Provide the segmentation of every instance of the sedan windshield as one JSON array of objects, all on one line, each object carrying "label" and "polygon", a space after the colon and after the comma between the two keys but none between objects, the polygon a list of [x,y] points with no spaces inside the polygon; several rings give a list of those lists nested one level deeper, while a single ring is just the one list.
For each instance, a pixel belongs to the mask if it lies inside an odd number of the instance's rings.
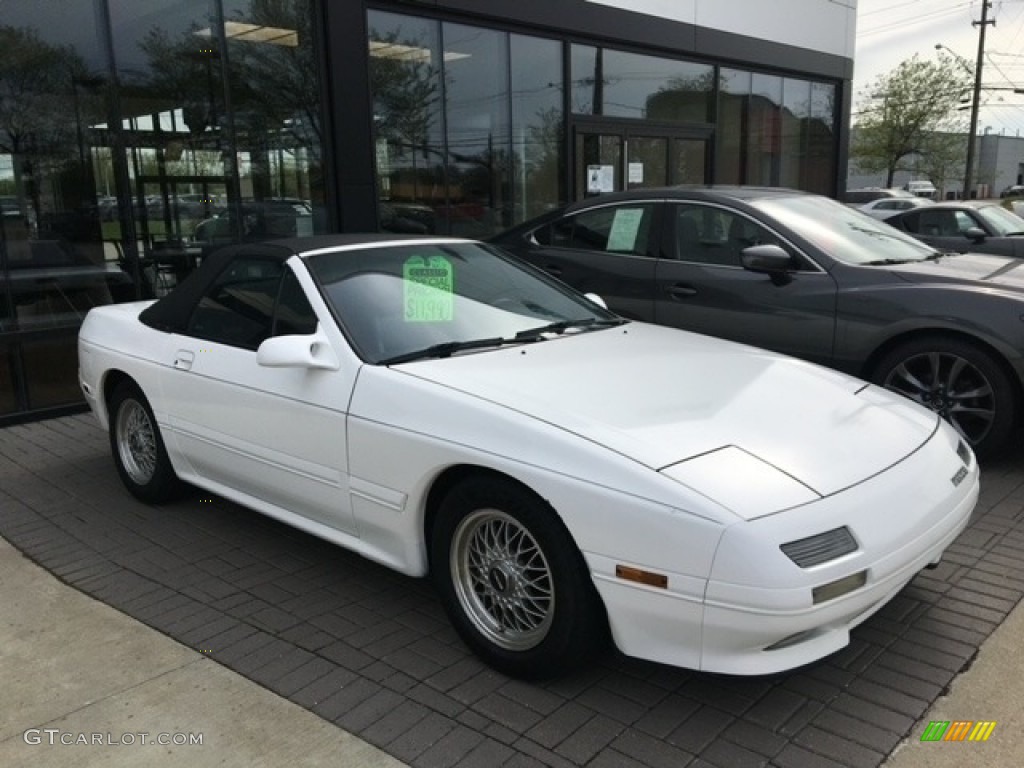
[{"label": "sedan windshield", "polygon": [[339,250],[309,256],[305,262],[321,287],[330,307],[358,353],[370,363],[395,364],[430,357],[448,357],[461,352],[551,339],[595,330],[622,322],[618,317],[491,246],[461,241],[423,240]]},{"label": "sedan windshield", "polygon": [[754,206],[789,228],[831,257],[849,264],[890,264],[923,261],[933,256],[935,249],[884,223],[830,199],[816,196],[795,196],[780,198],[769,198],[751,201]]},{"label": "sedan windshield", "polygon": [[1011,236],[1024,234],[1024,220],[1016,214],[997,205],[990,205],[977,208],[977,213],[998,236]]}]

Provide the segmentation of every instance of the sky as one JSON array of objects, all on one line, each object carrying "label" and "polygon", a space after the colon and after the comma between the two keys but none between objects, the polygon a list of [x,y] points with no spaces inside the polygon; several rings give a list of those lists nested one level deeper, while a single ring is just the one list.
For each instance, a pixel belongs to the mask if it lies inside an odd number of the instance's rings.
[{"label": "sky", "polygon": [[[922,60],[935,61],[938,55],[935,45],[939,43],[964,58],[972,68],[978,53],[979,27],[971,24],[981,18],[982,0],[858,0],[854,80],[853,113],[857,112],[861,93],[869,90],[877,77],[889,73],[916,53]],[[1024,137],[1024,94],[1015,94],[1010,90],[986,90],[992,88],[1024,88],[1024,0],[990,0],[989,17],[997,22],[986,29],[981,106],[979,110],[979,130]]]}]

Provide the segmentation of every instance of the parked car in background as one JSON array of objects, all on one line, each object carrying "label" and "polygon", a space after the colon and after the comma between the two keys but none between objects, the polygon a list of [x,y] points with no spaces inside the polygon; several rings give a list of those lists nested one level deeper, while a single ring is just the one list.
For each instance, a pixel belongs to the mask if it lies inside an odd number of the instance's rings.
[{"label": "parked car in background", "polygon": [[[260,201],[249,199],[243,200],[237,209],[233,206],[224,207],[216,215],[198,222],[194,230],[192,240],[204,249],[204,254],[217,247],[240,240],[257,241],[312,234],[312,210],[308,203],[298,198],[268,198]],[[236,221],[237,212],[242,217]]]},{"label": "parked car in background", "polygon": [[847,190],[842,197],[842,202],[854,207],[859,207],[870,202],[881,199],[892,198],[912,198],[916,196],[905,190],[892,188],[868,187],[866,188]]},{"label": "parked car in background", "polygon": [[1001,206],[1024,219],[1024,198],[1006,198],[1001,202]]},{"label": "parked car in background", "polygon": [[941,554],[967,524],[979,492],[979,466],[963,439],[935,414],[880,388],[785,356],[621,318],[497,249],[462,239],[349,235],[235,246],[221,250],[164,299],[90,311],[78,335],[81,383],[88,403],[108,432],[114,464],[127,490],[147,502],[165,500],[183,479],[412,576],[431,575],[456,631],[484,660],[506,673],[530,678],[556,675],[585,660],[611,636],[623,653],[668,664],[730,674],[769,674],[812,662],[847,645],[851,628],[868,618]]},{"label": "parked car in background", "polygon": [[907,191],[916,196],[934,199],[937,194],[937,189],[930,180],[913,180],[908,182],[904,187]]},{"label": "parked car in background", "polygon": [[903,197],[890,197],[878,199],[860,206],[859,210],[879,220],[885,220],[898,213],[920,207],[933,204],[932,200],[922,197],[907,196]]},{"label": "parked car in background", "polygon": [[986,254],[949,255],[826,197],[775,188],[683,187],[639,190],[596,197],[563,208],[498,235],[493,241],[581,291],[601,294],[611,309],[625,316],[740,341],[828,365],[902,393],[942,414],[982,453],[992,455],[1006,447],[1021,413],[1024,387],[1024,274],[1011,259]]},{"label": "parked car in background", "polygon": [[973,201],[944,202],[904,212],[886,219],[886,223],[917,238],[940,251],[965,253],[970,252],[999,254],[1024,259],[1024,219],[995,202]]},{"label": "parked car in background", "polygon": [[1024,185],[1016,184],[1018,185],[1012,185],[1004,189],[1000,194],[1000,198],[1017,197],[1024,196]]}]

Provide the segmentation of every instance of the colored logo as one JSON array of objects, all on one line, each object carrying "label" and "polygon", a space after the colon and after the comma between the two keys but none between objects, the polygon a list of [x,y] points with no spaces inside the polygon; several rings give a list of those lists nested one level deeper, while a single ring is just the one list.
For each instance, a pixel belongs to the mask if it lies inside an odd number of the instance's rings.
[{"label": "colored logo", "polygon": [[993,732],[997,721],[930,721],[921,737],[921,742],[935,742],[939,741],[958,742],[968,741],[981,742],[987,741]]}]

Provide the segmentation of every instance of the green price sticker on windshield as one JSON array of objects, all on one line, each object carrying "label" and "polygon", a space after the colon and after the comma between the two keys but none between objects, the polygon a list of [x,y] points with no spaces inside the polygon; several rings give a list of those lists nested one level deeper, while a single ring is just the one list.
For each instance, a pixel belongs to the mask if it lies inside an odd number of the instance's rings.
[{"label": "green price sticker on windshield", "polygon": [[453,320],[454,312],[454,272],[452,264],[444,256],[413,256],[403,264],[404,292],[404,321],[409,322],[444,322]]}]

